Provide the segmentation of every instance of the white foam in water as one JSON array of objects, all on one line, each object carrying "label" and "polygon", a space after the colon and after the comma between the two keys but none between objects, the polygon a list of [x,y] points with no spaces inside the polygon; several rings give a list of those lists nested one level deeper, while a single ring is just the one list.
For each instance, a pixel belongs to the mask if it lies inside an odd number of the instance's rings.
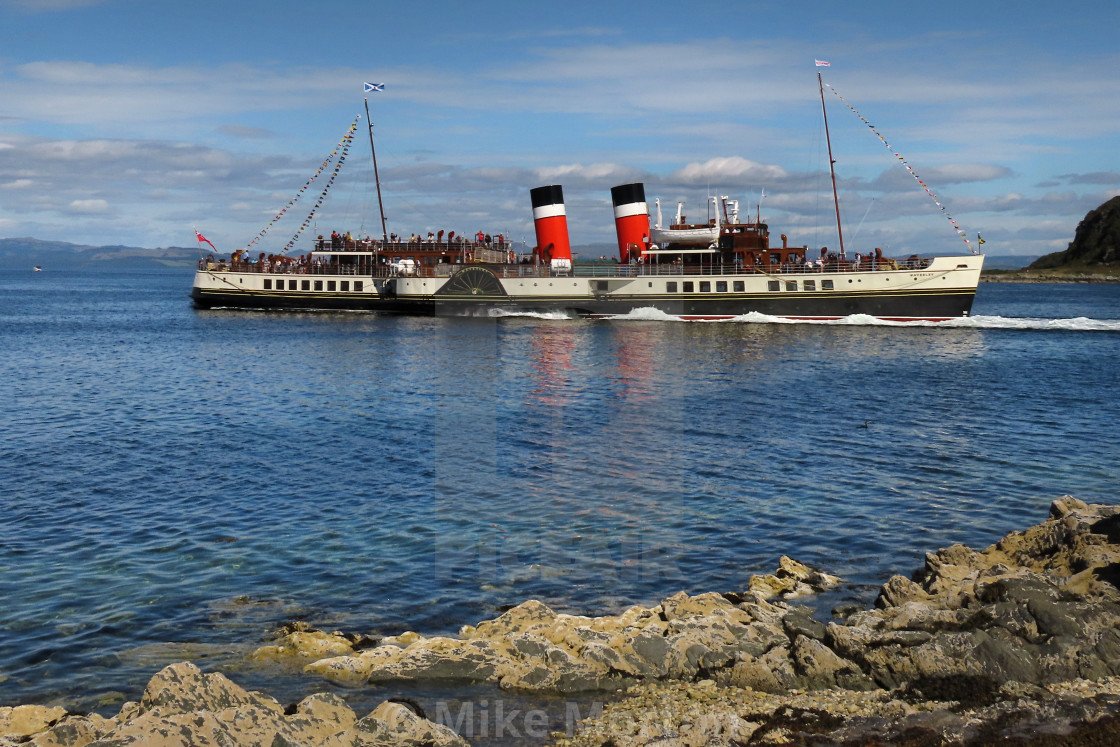
[{"label": "white foam in water", "polygon": [[[1040,330],[1120,332],[1120,320],[1099,320],[1083,317],[1063,319],[1025,318],[990,316],[961,317],[943,321],[929,321],[925,320],[901,321],[879,319],[865,314],[856,314],[833,320],[814,320],[782,318],[755,312],[750,312],[732,318],[716,320],[695,320],[707,323],[801,324],[816,325],[847,326],[925,327],[944,328]],[[632,310],[626,314],[604,317],[609,320],[634,321],[688,321],[678,316],[672,315],[651,307]]]},{"label": "white foam in water", "polygon": [[635,321],[684,321],[681,317],[669,314],[653,307],[642,307],[644,308],[633,309],[625,314],[614,315],[603,317],[608,320]]},{"label": "white foam in water", "polygon": [[494,308],[489,310],[489,316],[496,318],[518,317],[529,318],[533,318],[545,320],[571,320],[577,318],[563,312],[546,312],[518,311]]},{"label": "white foam in water", "polygon": [[971,327],[989,329],[1027,329],[1077,331],[1120,331],[1120,320],[1099,320],[1083,317],[1060,319],[1032,318],[1011,318],[996,316],[978,316],[953,320],[939,324],[947,326]]}]

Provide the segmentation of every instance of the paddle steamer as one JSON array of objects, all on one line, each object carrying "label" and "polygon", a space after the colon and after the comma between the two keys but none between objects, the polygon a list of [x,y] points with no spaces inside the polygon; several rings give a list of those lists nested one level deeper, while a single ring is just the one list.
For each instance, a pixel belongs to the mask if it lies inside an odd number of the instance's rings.
[{"label": "paddle steamer", "polygon": [[860,314],[887,320],[945,320],[969,315],[983,264],[983,255],[886,258],[878,248],[851,256],[846,255],[833,172],[839,251],[790,245],[782,233],[780,245],[771,246],[769,228],[760,218],[741,220],[737,202],[721,196],[711,202],[707,221],[689,224],[680,209],[673,223],[662,228],[659,203],[656,223],[652,227],[643,183],[620,185],[611,190],[619,252],[617,263],[573,264],[561,185],[549,185],[530,190],[537,244],[531,251],[519,256],[505,237],[432,237],[432,241],[382,238],[356,241],[347,237],[317,240],[314,250],[298,259],[260,254],[254,261],[239,252],[230,260],[200,260],[191,294],[197,306],[269,309],[347,309],[402,314],[488,315],[505,312],[539,312],[594,317],[625,315],[648,310],[687,320],[731,319],[754,313],[791,319],[831,320]]},{"label": "paddle steamer", "polygon": [[795,319],[834,319],[860,314],[890,320],[942,320],[969,315],[983,262],[982,255],[889,259],[874,251],[851,258],[833,252],[790,246],[784,234],[779,245],[771,247],[767,223],[738,221],[730,201],[720,200],[727,219],[719,222],[716,242],[697,245],[694,224],[675,224],[659,235],[666,243],[651,243],[642,184],[617,186],[613,191],[620,255],[618,263],[573,264],[567,240],[561,188],[555,185],[534,190],[538,245],[531,254],[511,257],[512,244],[476,242],[442,243],[365,241],[335,246],[320,240],[314,251],[300,260],[200,261],[192,294],[197,306],[272,309],[346,309],[408,314],[490,314],[494,312],[560,312],[575,316],[615,316],[650,308],[686,320],[728,319],[752,313]]}]

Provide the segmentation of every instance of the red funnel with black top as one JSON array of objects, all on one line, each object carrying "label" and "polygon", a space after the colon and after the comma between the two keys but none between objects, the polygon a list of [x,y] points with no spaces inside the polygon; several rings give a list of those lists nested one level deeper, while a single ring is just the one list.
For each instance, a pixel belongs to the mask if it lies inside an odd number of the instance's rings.
[{"label": "red funnel with black top", "polygon": [[530,190],[538,251],[542,259],[547,259],[552,270],[571,270],[572,258],[562,188],[559,184],[535,188]]}]

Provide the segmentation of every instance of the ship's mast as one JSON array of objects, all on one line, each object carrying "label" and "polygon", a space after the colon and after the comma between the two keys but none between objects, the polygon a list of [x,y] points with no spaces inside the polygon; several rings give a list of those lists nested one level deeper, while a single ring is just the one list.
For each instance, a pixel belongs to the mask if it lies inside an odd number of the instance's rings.
[{"label": "ship's mast", "polygon": [[364,99],[367,118],[371,153],[375,175],[375,181],[378,197],[379,209],[383,231],[383,246],[388,244],[388,238],[384,212],[374,145],[373,134],[373,123],[369,113],[368,100],[368,96]]},{"label": "ship's mast", "polygon": [[834,167],[835,161],[832,155],[827,118],[827,114],[823,92],[823,80],[820,72],[818,72],[818,80],[820,91],[826,138],[828,149],[829,161],[833,192],[840,251],[842,257],[844,254],[844,243],[840,215],[838,197]]}]

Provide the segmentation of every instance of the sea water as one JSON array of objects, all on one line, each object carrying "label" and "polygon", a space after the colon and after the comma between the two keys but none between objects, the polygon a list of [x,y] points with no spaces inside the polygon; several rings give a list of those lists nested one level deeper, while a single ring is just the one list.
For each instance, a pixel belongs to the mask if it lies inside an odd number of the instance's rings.
[{"label": "sea water", "polygon": [[981,284],[971,318],[937,324],[890,324],[859,317],[828,323],[789,323],[755,315],[720,323],[686,323],[640,313],[602,322],[550,317],[411,318],[361,314],[195,310],[187,297],[192,272],[81,274],[49,271],[0,277],[0,704],[51,703],[112,713],[166,663],[185,659],[242,675],[249,685],[283,681],[293,699],[323,684],[244,659],[280,625],[298,619],[324,629],[371,634],[450,633],[533,597],[563,612],[603,615],[676,593],[743,590],[752,574],[772,572],[783,553],[846,579],[818,615],[827,619],[831,602],[869,605],[888,576],[918,569],[926,552],[958,542],[982,548],[1006,533],[1044,520],[1051,500],[1068,493],[1090,502],[1117,502],[1120,345],[1120,285]]}]

